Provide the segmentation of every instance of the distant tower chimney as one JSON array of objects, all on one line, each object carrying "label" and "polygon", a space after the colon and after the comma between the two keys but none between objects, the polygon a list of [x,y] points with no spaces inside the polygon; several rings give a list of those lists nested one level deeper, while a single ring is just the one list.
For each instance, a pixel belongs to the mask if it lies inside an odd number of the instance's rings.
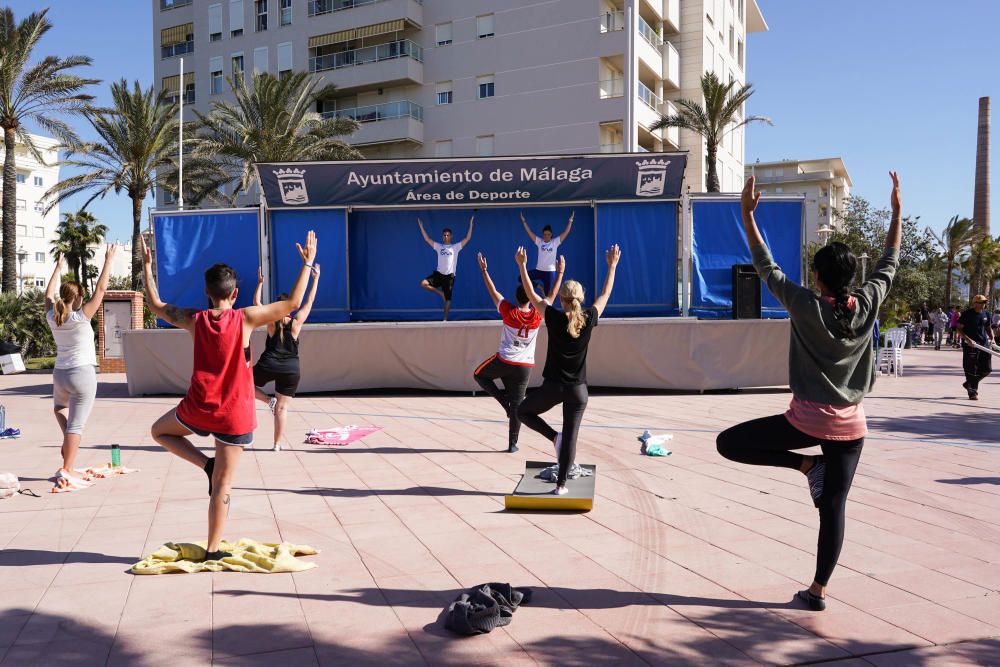
[{"label": "distant tower chimney", "polygon": [[980,97],[979,102],[977,144],[973,219],[977,230],[986,234],[990,233],[990,102],[990,97]]}]

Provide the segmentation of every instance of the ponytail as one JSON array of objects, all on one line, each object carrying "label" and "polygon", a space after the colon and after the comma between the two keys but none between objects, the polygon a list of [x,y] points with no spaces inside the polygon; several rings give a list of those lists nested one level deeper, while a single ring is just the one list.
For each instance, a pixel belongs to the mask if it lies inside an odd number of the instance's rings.
[{"label": "ponytail", "polygon": [[833,313],[835,321],[835,335],[839,338],[853,339],[855,336],[855,332],[850,323],[852,315],[852,310],[849,303],[850,299],[849,286],[844,285],[834,293],[834,300]]},{"label": "ponytail", "polygon": [[856,333],[851,325],[853,301],[849,290],[857,270],[857,259],[845,243],[833,242],[820,249],[813,258],[813,266],[819,280],[833,297],[833,307],[834,325],[831,331],[837,338],[848,339],[855,338]]},{"label": "ponytail", "polygon": [[66,321],[72,311],[73,305],[82,293],[82,286],[73,280],[60,285],[59,297],[55,302],[53,306],[54,315],[53,316],[57,326],[62,326]]},{"label": "ponytail", "polygon": [[582,285],[576,281],[571,280],[564,282],[559,294],[562,305],[568,320],[567,331],[572,338],[578,338],[587,320],[583,310],[584,291]]}]

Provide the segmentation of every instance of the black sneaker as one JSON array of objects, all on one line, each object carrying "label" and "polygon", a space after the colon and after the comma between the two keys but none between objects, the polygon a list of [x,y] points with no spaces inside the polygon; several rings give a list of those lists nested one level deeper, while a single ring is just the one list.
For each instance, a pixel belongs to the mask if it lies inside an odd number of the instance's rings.
[{"label": "black sneaker", "polygon": [[207,561],[216,561],[232,557],[232,553],[219,550],[218,551],[206,552],[205,558],[202,560]]},{"label": "black sneaker", "polygon": [[508,453],[514,453],[519,451],[519,449],[516,444],[510,444],[508,448]]},{"label": "black sneaker", "polygon": [[814,502],[815,507],[819,508],[819,502],[823,492],[826,465],[823,456],[815,457],[813,465],[806,474],[809,487],[810,494]]},{"label": "black sneaker", "polygon": [[797,597],[805,602],[809,608],[814,611],[824,611],[826,608],[825,598],[814,595],[810,590],[807,589],[797,592]]}]

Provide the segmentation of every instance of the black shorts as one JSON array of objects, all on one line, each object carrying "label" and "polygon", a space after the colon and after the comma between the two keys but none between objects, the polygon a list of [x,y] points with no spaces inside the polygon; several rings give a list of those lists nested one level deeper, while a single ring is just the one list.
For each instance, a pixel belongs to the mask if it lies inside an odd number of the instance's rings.
[{"label": "black shorts", "polygon": [[435,271],[425,279],[431,287],[442,290],[445,300],[451,301],[455,278],[455,274],[446,275]]},{"label": "black shorts", "polygon": [[266,367],[262,367],[259,363],[253,367],[253,378],[255,387],[261,387],[273,381],[275,384],[275,392],[287,397],[294,397],[300,380],[300,373],[297,369],[281,371],[276,370]]},{"label": "black shorts", "polygon": [[195,428],[181,420],[175,413],[175,420],[182,426],[193,433],[201,437],[213,437],[217,440],[227,445],[244,446],[253,444],[254,438],[253,432],[236,435],[210,432]]}]

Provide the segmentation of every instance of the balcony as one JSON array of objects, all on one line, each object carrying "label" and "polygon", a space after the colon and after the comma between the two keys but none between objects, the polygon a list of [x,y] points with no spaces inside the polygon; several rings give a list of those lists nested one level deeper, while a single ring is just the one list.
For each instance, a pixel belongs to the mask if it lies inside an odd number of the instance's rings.
[{"label": "balcony", "polygon": [[600,99],[604,99],[615,98],[624,96],[624,78],[613,78],[611,79],[603,80],[599,82],[600,88]]},{"label": "balcony", "polygon": [[160,0],[160,10],[164,11],[192,4],[192,0]]},{"label": "balcony", "polygon": [[635,39],[635,47],[640,63],[644,64],[657,78],[661,78],[663,58],[662,53],[663,41],[659,34],[647,23],[640,17],[638,21],[638,32],[641,39]]},{"label": "balcony", "polygon": [[423,108],[408,100],[331,111],[321,114],[325,118],[343,117],[352,119],[361,124],[361,128],[348,140],[352,145],[359,146],[402,142],[423,143]]},{"label": "balcony", "polygon": [[668,41],[663,43],[662,52],[662,79],[665,88],[680,89],[680,58],[677,50],[672,43]]},{"label": "balcony", "polygon": [[[635,106],[635,115],[637,123],[648,130],[651,126],[659,120],[660,116],[660,112],[663,102],[652,90],[640,82],[637,82],[637,98],[640,103]],[[656,132],[649,132],[658,139],[661,139],[660,130]]]},{"label": "balcony", "polygon": [[[666,144],[670,144],[675,149],[680,149],[680,130],[676,127],[663,128],[660,133],[666,149]],[[665,116],[670,116],[677,115],[677,108],[674,103],[668,100],[664,100],[661,105],[660,109],[660,113]]]},{"label": "balcony", "polygon": [[166,59],[183,55],[194,51],[194,40],[190,40],[164,46],[161,47],[161,59]]},{"label": "balcony", "polygon": [[423,53],[420,46],[409,40],[403,40],[379,45],[319,56],[312,56],[309,61],[309,70],[315,72],[324,71],[333,73],[326,76],[327,80],[342,91],[352,90],[357,92],[362,90],[412,84],[423,85]]},{"label": "balcony", "polygon": [[660,34],[643,19],[640,17],[638,18],[639,32],[640,34],[646,42],[656,50],[659,51],[664,42]]},{"label": "balcony", "polygon": [[674,32],[680,32],[680,0],[664,0],[665,12],[663,18],[668,25],[667,27]]},{"label": "balcony", "polygon": [[402,40],[384,44],[339,52],[320,56],[314,56],[309,58],[309,71],[315,72],[359,66],[383,61],[409,57],[421,63],[423,52],[420,46],[409,40]]},{"label": "balcony", "polygon": [[599,16],[601,33],[620,31],[625,29],[625,20],[624,11],[617,11],[613,12],[605,12]]},{"label": "balcony", "polygon": [[[309,16],[315,16],[361,7],[387,1],[388,0],[309,0],[307,10]],[[423,4],[423,0],[412,0],[418,4]]]}]

